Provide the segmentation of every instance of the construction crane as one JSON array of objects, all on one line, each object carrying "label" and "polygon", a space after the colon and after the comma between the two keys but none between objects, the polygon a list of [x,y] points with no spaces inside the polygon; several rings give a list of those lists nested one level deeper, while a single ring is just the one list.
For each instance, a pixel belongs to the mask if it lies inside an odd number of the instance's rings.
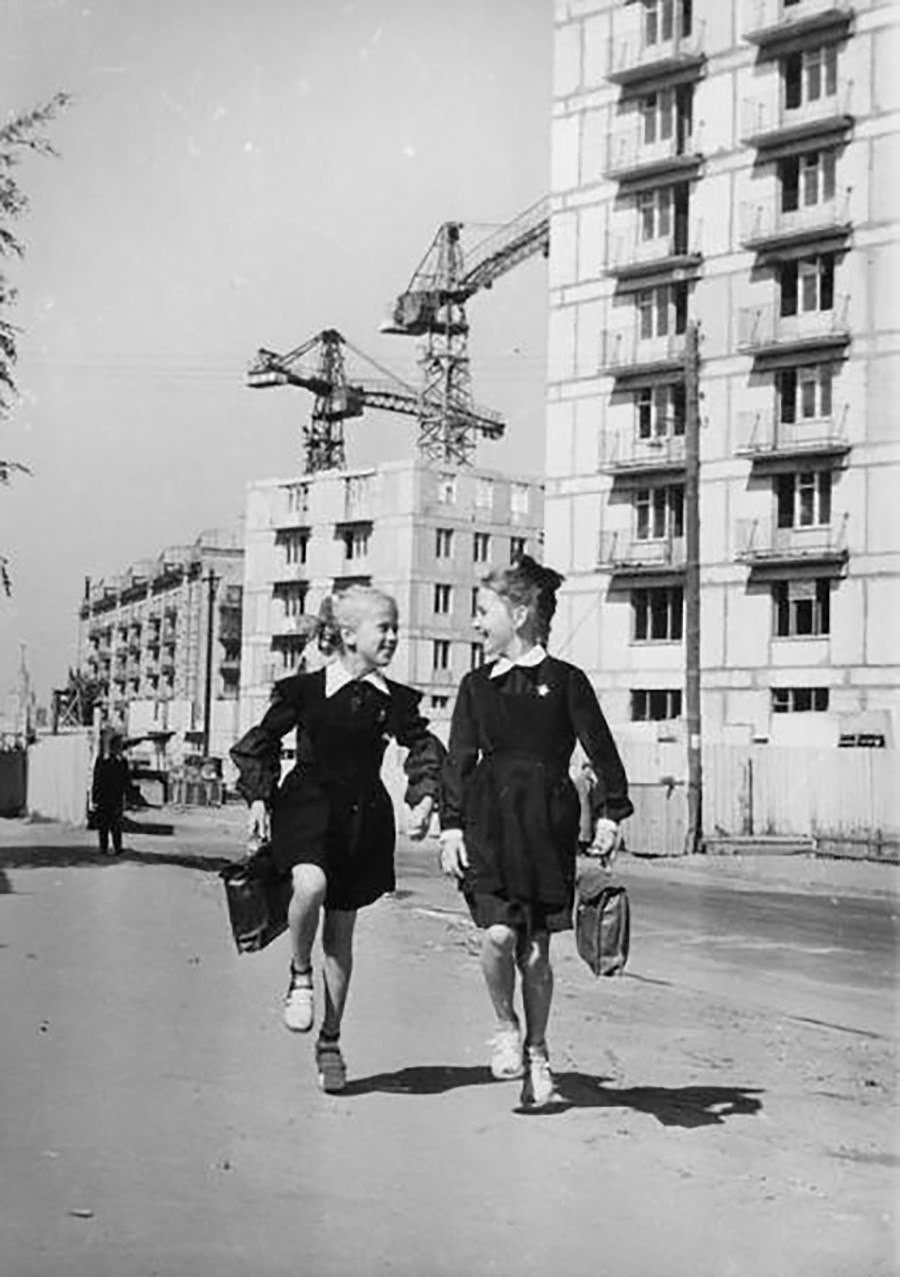
[{"label": "construction crane", "polygon": [[389,319],[379,327],[381,332],[425,338],[420,361],[424,379],[420,416],[420,438],[425,451],[443,448],[454,453],[464,463],[471,460],[475,444],[468,418],[472,400],[471,375],[468,347],[467,301],[481,289],[490,289],[496,280],[536,253],[548,256],[550,235],[549,201],[545,198],[465,252],[462,243],[463,222],[443,222],[406,290],[396,300]]},{"label": "construction crane", "polygon": [[[346,467],[344,421],[363,415],[368,408],[429,419],[436,414],[439,406],[424,402],[426,396],[356,348],[335,329],[325,329],[290,353],[283,355],[261,348],[247,374],[248,385],[255,389],[292,384],[313,393],[314,401],[311,417],[303,432],[304,470],[308,473]],[[505,427],[502,415],[468,404],[451,407],[445,415],[447,426],[444,439],[419,436],[418,447],[429,459],[451,464],[464,462],[460,440],[464,438],[466,449],[478,433],[493,439],[502,436]],[[366,371],[373,370],[378,376],[358,376],[349,367],[345,352],[350,352]]]}]

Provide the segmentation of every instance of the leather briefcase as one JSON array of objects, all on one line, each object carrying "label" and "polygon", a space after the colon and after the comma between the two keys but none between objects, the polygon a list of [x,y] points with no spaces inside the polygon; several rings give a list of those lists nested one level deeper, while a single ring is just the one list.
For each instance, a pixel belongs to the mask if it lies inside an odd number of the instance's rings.
[{"label": "leather briefcase", "polygon": [[255,952],[263,949],[286,930],[288,906],[292,895],[291,873],[279,870],[274,864],[269,844],[263,844],[243,861],[226,867],[220,871],[224,886],[232,934],[239,953]]}]

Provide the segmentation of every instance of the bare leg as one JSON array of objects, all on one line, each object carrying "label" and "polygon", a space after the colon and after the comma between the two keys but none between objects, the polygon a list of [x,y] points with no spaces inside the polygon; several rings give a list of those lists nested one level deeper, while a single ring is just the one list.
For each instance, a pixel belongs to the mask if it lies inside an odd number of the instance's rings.
[{"label": "bare leg", "polygon": [[292,871],[293,894],[288,908],[288,927],[291,941],[292,959],[295,971],[304,973],[311,971],[311,954],[318,927],[320,913],[325,897],[327,886],[325,874],[319,866],[310,864],[295,865]]},{"label": "bare leg", "polygon": [[486,929],[482,943],[481,966],[488,990],[498,1021],[504,1025],[517,1025],[514,1007],[516,933],[513,928],[500,924],[494,924]]},{"label": "bare leg", "polygon": [[521,937],[516,952],[516,961],[522,977],[522,987],[525,1016],[525,1046],[542,1046],[545,1042],[553,991],[553,974],[549,959],[550,936],[546,931]]},{"label": "bare leg", "polygon": [[322,937],[324,961],[325,1010],[320,1032],[323,1037],[335,1038],[339,1036],[353,965],[353,953],[352,948],[356,911],[327,910],[325,914]]}]

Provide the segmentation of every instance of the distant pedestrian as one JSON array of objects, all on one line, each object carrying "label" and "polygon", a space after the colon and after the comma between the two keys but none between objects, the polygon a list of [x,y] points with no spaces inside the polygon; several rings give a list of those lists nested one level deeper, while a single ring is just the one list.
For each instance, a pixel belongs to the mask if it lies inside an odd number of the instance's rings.
[{"label": "distant pedestrian", "polygon": [[[483,930],[482,969],[497,1019],[490,1070],[497,1079],[524,1077],[521,1096],[522,1107],[542,1108],[558,1100],[550,1067],[546,1035],[554,984],[549,954],[550,933],[571,929],[581,806],[568,770],[577,740],[581,744],[597,781],[591,800],[596,816],[591,852],[612,859],[620,843],[619,823],[632,812],[623,765],[590,682],[579,668],[548,655],[546,645],[562,576],[525,556],[511,567],[490,571],[478,592],[475,624],[491,661],[463,676],[452,718],[441,805],[443,871],[457,878],[475,922]],[[524,1023],[524,1040],[515,1007],[516,968],[520,973]]]},{"label": "distant pedestrian", "polygon": [[91,801],[101,854],[107,854],[111,835],[114,855],[122,852],[123,827],[125,804],[130,785],[129,765],[123,755],[123,743],[120,736],[110,735],[103,740],[100,753],[94,765],[92,780]]},{"label": "distant pedestrian", "polygon": [[[324,634],[320,646],[330,658],[322,668],[277,682],[267,714],[233,748],[230,754],[240,773],[238,788],[250,805],[250,836],[270,838],[275,863],[291,874],[293,889],[288,918],[292,957],[284,1011],[284,1024],[294,1032],[309,1032],[315,1020],[312,949],[323,909],[324,1013],[315,1049],[320,1086],[327,1092],[343,1090],[347,1077],[339,1038],[352,967],[352,941],[357,911],[395,888],[395,823],[392,801],[379,775],[389,737],[406,749],[408,833],[417,839],[426,833],[439,792],[443,747],[418,709],[421,693],[383,676],[397,646],[398,616],[394,598],[374,588],[352,587],[333,598],[330,634]],[[296,764],[280,783],[281,737],[297,729]]]}]

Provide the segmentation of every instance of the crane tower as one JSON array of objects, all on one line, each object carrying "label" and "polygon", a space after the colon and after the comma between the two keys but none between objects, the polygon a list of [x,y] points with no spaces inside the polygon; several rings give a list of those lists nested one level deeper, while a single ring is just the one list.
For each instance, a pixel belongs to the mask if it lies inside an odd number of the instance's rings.
[{"label": "crane tower", "polygon": [[464,253],[462,242],[463,222],[443,222],[406,290],[396,300],[389,320],[381,326],[381,332],[424,338],[421,360],[423,387],[420,415],[420,447],[426,455],[464,465],[472,462],[476,439],[471,423],[472,394],[466,303],[478,290],[491,288],[494,281],[534,254],[549,252],[549,202],[545,198],[477,244],[469,254]]},{"label": "crane tower", "polygon": [[[419,391],[364,354],[335,329],[326,329],[285,355],[261,348],[247,374],[248,385],[255,389],[289,385],[308,390],[315,397],[310,418],[303,432],[303,457],[305,473],[346,467],[344,421],[361,416],[367,408],[417,417],[421,421],[436,414],[439,406],[428,401],[428,391]],[[500,414],[476,407],[470,399],[454,411],[455,429],[470,436],[480,433],[491,438],[501,437],[505,426]],[[426,456],[433,457],[435,452],[420,434],[419,447]],[[348,354],[361,371],[349,366]]]}]

